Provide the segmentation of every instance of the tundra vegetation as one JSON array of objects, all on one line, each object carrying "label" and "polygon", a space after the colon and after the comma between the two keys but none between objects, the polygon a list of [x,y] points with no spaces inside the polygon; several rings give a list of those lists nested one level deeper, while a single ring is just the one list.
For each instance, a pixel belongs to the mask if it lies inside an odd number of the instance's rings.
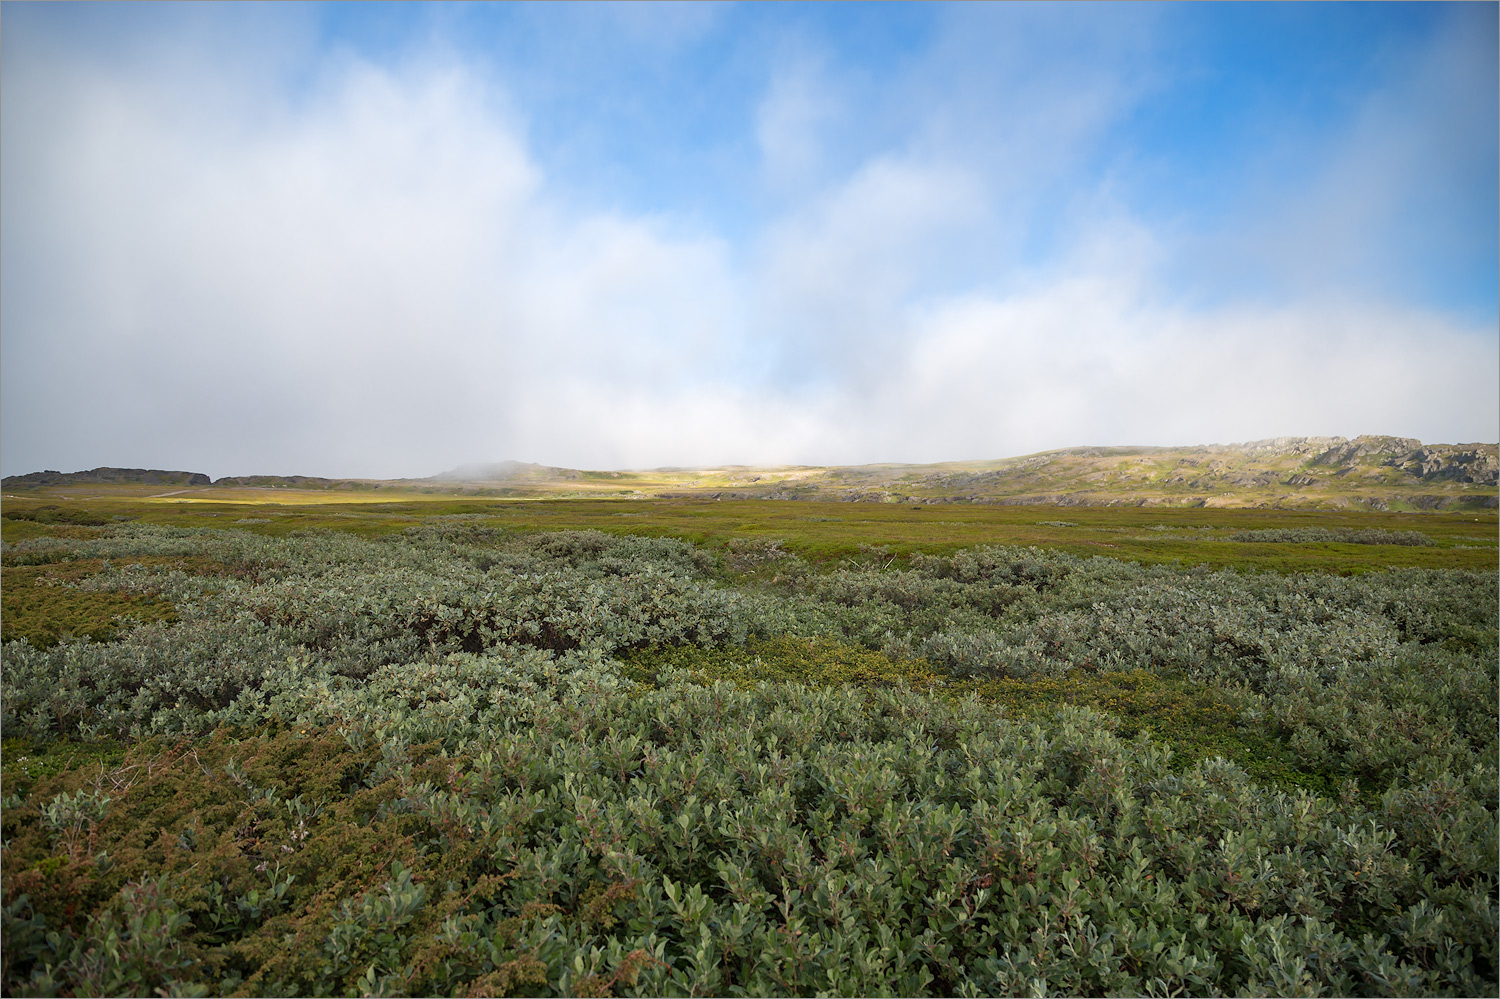
[{"label": "tundra vegetation", "polygon": [[3,990],[8,994],[472,995],[1493,994],[1497,991],[1497,584],[1494,512],[1398,515],[1143,509],[942,509],[847,504],[442,502],[291,507],[158,503],[125,493],[91,501],[6,499],[3,559]]}]

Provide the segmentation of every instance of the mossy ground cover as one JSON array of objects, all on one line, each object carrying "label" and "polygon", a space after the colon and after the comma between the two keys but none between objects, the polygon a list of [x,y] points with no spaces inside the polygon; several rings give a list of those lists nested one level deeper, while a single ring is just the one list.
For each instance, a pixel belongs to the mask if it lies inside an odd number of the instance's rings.
[{"label": "mossy ground cover", "polygon": [[37,647],[49,648],[65,637],[86,637],[96,640],[108,640],[132,622],[171,621],[175,615],[169,603],[128,594],[84,591],[68,584],[98,572],[98,566],[81,565],[62,572],[46,566],[16,566],[3,569],[3,584],[0,588],[0,638],[11,640],[24,638]]},{"label": "mossy ground cover", "polygon": [[1221,757],[1234,762],[1260,781],[1290,790],[1307,789],[1330,795],[1362,794],[1367,801],[1379,796],[1376,787],[1360,788],[1356,776],[1342,769],[1309,766],[1279,732],[1263,724],[1245,720],[1245,698],[1236,691],[1197,683],[1179,675],[1163,675],[1140,669],[1116,672],[1084,672],[1061,677],[983,679],[947,676],[922,661],[893,660],[879,651],[830,640],[782,638],[711,649],[688,645],[639,649],[625,655],[623,674],[639,682],[656,683],[664,669],[684,671],[698,683],[729,682],[743,689],[786,681],[817,686],[908,689],[951,698],[975,697],[1011,717],[1046,721],[1070,706],[1099,710],[1115,733],[1127,739],[1143,734],[1173,749],[1173,768],[1181,771],[1206,758]]},{"label": "mossy ground cover", "polygon": [[[1497,977],[1496,573],[1463,568],[1483,538],[1472,521],[1296,517],[1258,511],[1094,511],[980,510],[955,522],[992,541],[1075,537],[1073,547],[976,546],[916,531],[929,513],[846,505],[498,503],[464,501],[175,511],[130,498],[70,517],[6,518],[2,588],[114,598],[163,609],[88,636],[108,608],[37,599],[6,606],[0,760],[5,990],[8,994],[1141,994],[1492,994]],[[1268,573],[1230,532],[1307,529],[1421,530],[1434,545],[1267,543],[1303,571]],[[1191,567],[1095,557],[1102,537],[1199,551]],[[1399,560],[1451,557],[1441,568]]]},{"label": "mossy ground cover", "polygon": [[237,569],[202,557],[170,558],[145,556],[128,559],[115,566],[103,559],[73,559],[29,565],[6,565],[0,571],[0,638],[7,641],[24,639],[37,648],[48,648],[65,638],[86,638],[105,642],[116,636],[121,629],[148,622],[170,622],[176,619],[172,603],[150,595],[87,588],[84,583],[113,568],[168,568],[205,575],[230,574]]},{"label": "mossy ground cover", "polygon": [[[312,959],[311,977],[330,975],[319,966],[322,939],[336,919],[339,901],[402,870],[421,883],[458,877],[472,890],[460,844],[433,851],[412,834],[427,825],[397,804],[413,780],[451,777],[453,765],[416,749],[401,779],[363,782],[379,752],[354,750],[336,734],[286,730],[255,733],[225,731],[191,743],[146,739],[35,782],[27,804],[14,804],[5,812],[7,896],[13,908],[20,897],[31,924],[83,937],[100,926],[99,910],[123,896],[126,907],[179,911],[160,896],[183,900],[193,933],[152,935],[124,911],[123,956],[106,972],[80,954],[74,986],[92,994],[143,994],[164,978],[184,975],[218,990],[257,994],[260,977],[282,975]],[[38,805],[60,799],[94,803],[60,819],[36,813]],[[350,964],[326,984],[357,989],[363,967]],[[14,923],[7,938],[7,959],[35,943]],[[412,931],[428,930],[455,906],[439,901]],[[24,766],[7,760],[6,778]]]}]

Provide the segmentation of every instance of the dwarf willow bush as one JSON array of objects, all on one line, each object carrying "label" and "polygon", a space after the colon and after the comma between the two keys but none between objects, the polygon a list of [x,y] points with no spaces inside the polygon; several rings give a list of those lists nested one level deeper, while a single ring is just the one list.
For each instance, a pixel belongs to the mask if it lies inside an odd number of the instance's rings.
[{"label": "dwarf willow bush", "polygon": [[1378,528],[1269,528],[1233,532],[1226,540],[1238,542],[1305,543],[1331,543],[1418,546],[1430,546],[1435,543],[1427,535],[1414,531],[1395,531]]},{"label": "dwarf willow bush", "polygon": [[[124,628],[116,641],[5,642],[0,717],[6,742],[3,986],[8,994],[1033,994],[1493,994],[1497,987],[1497,574],[1410,569],[1344,578],[1182,570],[1000,547],[820,572],[770,542],[715,554],[678,541],[575,532],[515,534],[451,518],[374,541],[325,532],[285,538],[122,525],[82,538],[36,538],[4,548],[6,566],[107,560],[98,574],[57,584],[171,602],[176,618]],[[1131,689],[1145,676],[1176,690],[1212,691],[1207,707],[1325,777],[1322,793],[1261,782],[1225,758],[1180,759],[1149,731],[1124,739],[1116,715],[1061,704],[1033,717],[1005,711],[1027,690]],[[125,746],[110,764],[38,767],[44,778],[18,780],[17,753],[58,759],[80,744]],[[193,573],[160,561],[193,557]]]}]

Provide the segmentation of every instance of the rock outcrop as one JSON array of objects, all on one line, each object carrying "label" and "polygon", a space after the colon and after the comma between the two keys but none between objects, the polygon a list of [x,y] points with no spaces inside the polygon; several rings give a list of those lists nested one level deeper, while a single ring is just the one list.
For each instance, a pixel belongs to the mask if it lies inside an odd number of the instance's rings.
[{"label": "rock outcrop", "polygon": [[91,470],[67,473],[50,470],[6,477],[0,481],[0,487],[7,489],[50,486],[63,486],[93,484],[135,484],[152,485],[207,486],[211,484],[210,476],[202,473],[133,468],[100,467]]}]

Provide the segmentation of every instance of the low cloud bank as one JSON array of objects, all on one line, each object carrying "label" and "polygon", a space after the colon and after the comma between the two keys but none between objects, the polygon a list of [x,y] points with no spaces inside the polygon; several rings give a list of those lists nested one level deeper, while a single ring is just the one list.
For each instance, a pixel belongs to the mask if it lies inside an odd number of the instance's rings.
[{"label": "low cloud bank", "polygon": [[[1456,316],[1367,297],[1196,305],[1174,299],[1158,264],[1174,252],[1118,205],[1089,204],[1066,249],[1044,268],[1007,270],[1005,280],[953,279],[1010,215],[974,164],[912,146],[875,155],[840,179],[810,185],[738,243],[689,218],[579,208],[547,178],[502,87],[459,59],[388,68],[344,56],[294,94],[268,88],[252,116],[230,107],[229,89],[138,71],[103,74],[77,56],[7,57],[4,117],[3,461],[5,473],[107,464],[201,468],[215,476],[251,472],[392,477],[424,475],[468,461],[510,458],[595,468],[721,463],[919,461],[996,457],[1076,444],[1195,443],[1299,434],[1390,433],[1444,441],[1496,438],[1496,332]],[[785,107],[760,122],[779,186],[819,157],[805,128],[825,107],[801,84],[774,92]]]}]

